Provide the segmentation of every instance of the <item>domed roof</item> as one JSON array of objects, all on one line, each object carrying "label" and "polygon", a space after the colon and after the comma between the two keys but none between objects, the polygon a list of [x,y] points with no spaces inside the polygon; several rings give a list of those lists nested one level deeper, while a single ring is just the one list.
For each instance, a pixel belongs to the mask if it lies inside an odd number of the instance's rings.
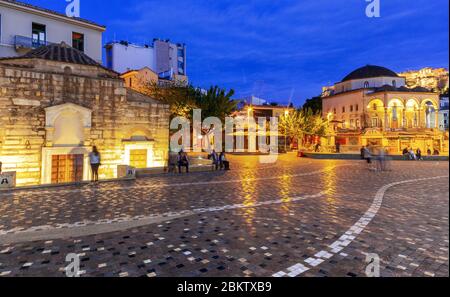
[{"label": "domed roof", "polygon": [[59,44],[53,44],[42,46],[31,51],[20,57],[25,59],[36,58],[55,61],[62,62],[77,64],[95,66],[101,66],[100,64],[88,56],[84,53],[70,46],[63,42]]},{"label": "domed roof", "polygon": [[399,77],[395,72],[391,70],[384,67],[372,65],[369,65],[359,68],[352,72],[348,75],[341,81],[346,81],[360,79],[368,78],[383,77]]}]

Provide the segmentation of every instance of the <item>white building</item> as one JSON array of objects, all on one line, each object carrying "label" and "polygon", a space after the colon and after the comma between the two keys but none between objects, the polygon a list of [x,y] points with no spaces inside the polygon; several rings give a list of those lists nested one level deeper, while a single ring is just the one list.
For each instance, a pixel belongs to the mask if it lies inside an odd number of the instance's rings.
[{"label": "white building", "polygon": [[440,100],[439,122],[439,128],[442,130],[448,130],[449,128],[449,97],[441,97]]},{"label": "white building", "polygon": [[64,14],[16,1],[8,0],[0,0],[0,57],[14,57],[22,55],[33,49],[41,46],[55,43],[56,44],[63,42],[83,52],[93,59],[100,63],[102,62],[102,34],[106,29],[105,27],[83,19],[68,17]]},{"label": "white building", "polygon": [[137,70],[147,67],[159,74],[161,78],[173,78],[178,76],[182,80],[187,76],[186,53],[186,45],[182,44],[174,44],[167,40],[163,41],[156,38],[152,45],[136,45],[125,41],[117,42],[111,42],[106,45],[106,67],[117,72],[122,73],[133,70]]}]

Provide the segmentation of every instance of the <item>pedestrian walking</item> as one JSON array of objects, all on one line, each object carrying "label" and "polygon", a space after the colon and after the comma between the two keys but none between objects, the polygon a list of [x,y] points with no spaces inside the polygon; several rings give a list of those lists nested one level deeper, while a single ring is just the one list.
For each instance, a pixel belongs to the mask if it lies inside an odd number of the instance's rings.
[{"label": "pedestrian walking", "polygon": [[91,181],[94,182],[100,181],[99,180],[99,176],[98,171],[99,173],[99,168],[101,165],[101,156],[96,146],[93,146],[92,152],[89,155],[90,163],[91,167],[92,177]]}]

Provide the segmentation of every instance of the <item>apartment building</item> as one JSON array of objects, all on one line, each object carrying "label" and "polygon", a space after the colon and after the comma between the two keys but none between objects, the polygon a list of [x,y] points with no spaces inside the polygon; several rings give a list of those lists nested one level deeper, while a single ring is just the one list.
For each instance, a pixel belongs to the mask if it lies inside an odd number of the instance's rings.
[{"label": "apartment building", "polygon": [[79,18],[72,18],[61,13],[32,5],[17,1],[9,0],[0,0],[0,58],[5,57],[15,57],[23,55],[30,51],[39,47],[63,42],[79,50],[96,61],[102,63],[102,35],[106,28],[93,22]]},{"label": "apartment building", "polygon": [[137,45],[125,41],[115,42],[110,42],[105,46],[106,50],[106,67],[119,73],[124,73],[129,71],[138,70],[148,67],[163,79],[174,79],[182,81],[187,81],[186,44],[176,44],[166,40],[155,39],[151,45]]}]

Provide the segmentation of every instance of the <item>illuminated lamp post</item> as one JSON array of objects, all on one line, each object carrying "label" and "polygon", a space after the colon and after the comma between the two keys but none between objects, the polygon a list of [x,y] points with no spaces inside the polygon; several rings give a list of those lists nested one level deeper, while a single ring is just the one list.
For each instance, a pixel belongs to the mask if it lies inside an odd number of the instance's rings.
[{"label": "illuminated lamp post", "polygon": [[[285,126],[284,136],[284,140],[285,152],[287,152],[287,133],[286,128]],[[284,114],[285,120],[286,120],[289,115],[289,110],[285,110]]]}]

